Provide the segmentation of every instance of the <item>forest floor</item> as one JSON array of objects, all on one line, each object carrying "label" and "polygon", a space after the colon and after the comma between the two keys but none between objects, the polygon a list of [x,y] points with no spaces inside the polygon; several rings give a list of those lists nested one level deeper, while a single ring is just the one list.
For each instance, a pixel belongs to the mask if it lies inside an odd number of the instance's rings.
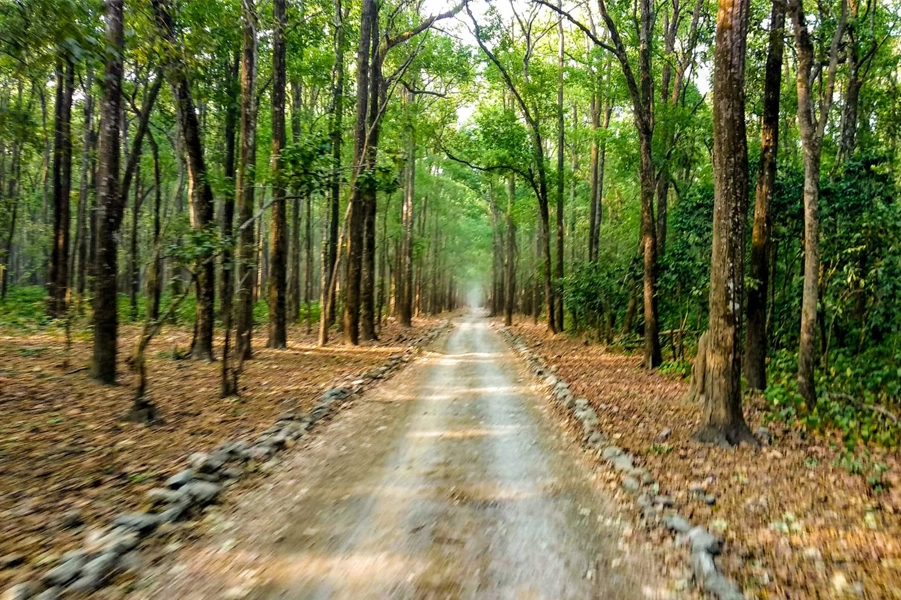
[{"label": "forest floor", "polygon": [[752,598],[793,600],[827,598],[901,599],[901,466],[897,452],[871,448],[848,454],[838,436],[827,433],[814,435],[780,422],[768,422],[764,399],[747,399],[745,412],[752,430],[764,424],[772,434],[772,445],[726,449],[701,445],[690,438],[701,421],[701,406],[682,400],[689,386],[679,377],[643,371],[640,357],[624,355],[567,335],[549,336],[544,326],[524,323],[511,328],[567,382],[576,397],[587,397],[598,413],[601,429],[619,446],[638,457],[661,485],[661,493],[672,495],[680,512],[690,520],[725,535],[726,549],[720,565]]},{"label": "forest floor", "polygon": [[105,522],[117,513],[139,506],[144,492],[176,472],[190,453],[213,448],[224,440],[250,437],[271,426],[282,412],[308,409],[316,397],[335,380],[370,370],[441,322],[436,319],[417,319],[414,329],[404,330],[392,322],[382,329],[380,342],[353,348],[335,344],[320,349],[304,327],[291,328],[287,352],[262,349],[262,333],[257,332],[255,358],[247,362],[240,380],[241,398],[219,399],[220,363],[210,364],[172,358],[190,346],[190,329],[167,326],[148,349],[149,390],[165,422],[151,428],[127,422],[124,418],[132,402],[136,380],[124,361],[132,352],[141,328],[127,325],[120,330],[120,386],[101,386],[90,379],[86,370],[92,350],[88,335],[77,334],[68,353],[62,332],[55,328],[10,328],[0,331],[0,565],[0,590],[80,543],[86,527]]}]

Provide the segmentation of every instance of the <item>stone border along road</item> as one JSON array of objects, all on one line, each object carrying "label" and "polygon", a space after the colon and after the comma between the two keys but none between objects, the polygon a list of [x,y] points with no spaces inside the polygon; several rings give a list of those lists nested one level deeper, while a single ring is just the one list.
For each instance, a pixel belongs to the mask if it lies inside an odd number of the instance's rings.
[{"label": "stone border along road", "polygon": [[382,365],[357,378],[350,376],[324,391],[309,413],[286,412],[252,444],[242,440],[225,442],[211,453],[197,452],[188,457],[188,466],[168,479],[164,487],[148,490],[145,502],[159,512],[125,513],[118,515],[107,528],[88,530],[83,548],[65,553],[54,567],[35,580],[18,583],[7,589],[1,600],[53,600],[64,595],[94,592],[106,585],[114,575],[138,562],[133,554],[143,539],[151,535],[159,526],[183,520],[194,511],[219,501],[225,488],[243,477],[247,463],[262,464],[301,438],[321,420],[347,405],[345,401],[362,392],[370,385],[387,377],[407,363],[426,345],[450,328],[451,322],[450,318],[411,343],[403,353],[393,355]]},{"label": "stone border along road", "polygon": [[623,475],[621,488],[635,497],[647,526],[663,526],[674,535],[677,546],[687,546],[690,550],[690,564],[698,587],[719,600],[746,600],[738,586],[719,571],[714,559],[722,550],[722,542],[705,528],[693,525],[675,510],[673,497],[660,494],[659,485],[647,469],[635,466],[635,458],[621,448],[609,443],[606,436],[598,427],[599,419],[586,398],[574,398],[569,386],[553,373],[554,369],[548,369],[541,357],[531,351],[521,337],[502,327],[498,327],[503,336],[524,359],[529,369],[549,391],[551,398],[582,424],[582,443],[603,459],[616,471]]}]

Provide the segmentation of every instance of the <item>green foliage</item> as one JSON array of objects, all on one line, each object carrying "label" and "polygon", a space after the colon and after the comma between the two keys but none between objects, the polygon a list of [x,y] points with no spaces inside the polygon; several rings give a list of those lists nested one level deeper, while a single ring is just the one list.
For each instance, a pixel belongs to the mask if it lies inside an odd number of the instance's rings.
[{"label": "green foliage", "polygon": [[333,168],[330,155],[328,138],[323,134],[311,134],[300,136],[283,150],[281,156],[284,165],[286,182],[290,188],[301,194],[311,194],[324,188],[330,180]]},{"label": "green foliage", "polygon": [[681,359],[677,360],[664,362],[658,369],[659,373],[674,375],[684,378],[691,376],[692,367],[692,363],[687,360]]},{"label": "green foliage", "polygon": [[659,304],[661,312],[673,326],[683,323],[698,332],[706,328],[707,312],[707,296],[709,292],[710,258],[712,235],[713,190],[711,185],[699,185],[692,188],[672,211],[669,221],[669,241],[660,265],[659,287],[668,293],[659,295]]},{"label": "green foliage", "polygon": [[617,314],[625,308],[630,290],[632,261],[615,261],[615,257],[609,257],[610,261],[603,261],[578,265],[563,281],[563,289],[564,299],[572,317],[573,326],[576,331],[595,330],[599,333],[609,328],[610,323],[616,319]]},{"label": "green foliage", "polygon": [[672,451],[672,447],[668,444],[664,443],[655,443],[650,446],[650,451],[652,455],[658,456],[668,454]]},{"label": "green foliage", "polygon": [[884,463],[874,460],[869,452],[865,450],[861,452],[855,453],[849,450],[841,454],[834,462],[835,465],[844,469],[852,475],[859,476],[865,478],[867,485],[874,494],[885,492],[890,486],[889,482],[884,479],[884,475],[889,468]]},{"label": "green foliage", "polygon": [[806,407],[797,391],[796,375],[797,367],[795,354],[788,350],[778,351],[769,364],[770,383],[765,394],[775,417],[786,422],[797,423],[814,431],[833,426],[843,433],[846,446],[851,450],[860,442],[893,447],[901,444],[901,427],[894,412],[901,383],[901,357],[895,357],[888,367],[884,357],[878,356],[878,348],[866,354],[852,357],[839,354],[832,355],[833,365],[828,372],[818,372],[817,379],[818,400],[813,408]]},{"label": "green foliage", "polygon": [[54,323],[53,319],[49,318],[46,313],[47,290],[40,286],[17,286],[11,288],[6,299],[0,300],[0,328],[18,328],[32,330],[48,326]]}]

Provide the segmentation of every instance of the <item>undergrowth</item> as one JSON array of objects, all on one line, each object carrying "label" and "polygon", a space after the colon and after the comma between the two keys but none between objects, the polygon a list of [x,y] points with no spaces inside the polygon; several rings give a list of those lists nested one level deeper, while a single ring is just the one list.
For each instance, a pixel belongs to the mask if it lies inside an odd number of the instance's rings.
[{"label": "undergrowth", "polygon": [[[40,286],[10,287],[7,298],[0,301],[0,329],[17,330],[32,332],[52,328],[65,329],[65,319],[54,319],[47,316],[47,290]],[[91,326],[91,314],[90,299],[82,302],[80,310],[73,301],[70,311],[73,338],[83,340],[89,337]],[[146,317],[147,303],[146,295],[139,295],[136,314],[132,310],[129,297],[121,293],[118,298],[118,311],[120,324],[142,324]],[[193,326],[196,309],[196,298],[191,294],[183,300],[175,312],[173,323],[182,326]],[[268,303],[264,300],[259,300],[254,307],[254,322],[258,325],[268,322]],[[161,297],[160,310],[161,314],[166,314],[174,295],[167,291]],[[316,324],[320,317],[319,304],[315,301],[311,306],[311,321]],[[302,304],[300,308],[300,322],[306,322],[306,306]]]},{"label": "undergrowth", "polygon": [[817,372],[817,401],[814,407],[807,407],[797,390],[797,360],[795,354],[785,351],[777,353],[770,363],[768,388],[765,395],[774,418],[791,423],[797,423],[812,431],[835,427],[841,432],[847,449],[852,451],[858,443],[873,443],[887,447],[898,447],[901,443],[901,424],[898,419],[901,390],[901,356],[886,357],[881,349],[854,355],[836,353],[830,356],[831,365],[827,370],[821,369]]}]

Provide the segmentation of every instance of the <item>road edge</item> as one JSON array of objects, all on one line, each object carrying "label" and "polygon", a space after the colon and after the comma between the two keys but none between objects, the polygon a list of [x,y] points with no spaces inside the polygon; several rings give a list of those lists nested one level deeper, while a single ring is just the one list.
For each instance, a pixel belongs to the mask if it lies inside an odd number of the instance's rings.
[{"label": "road edge", "polygon": [[524,361],[528,369],[548,396],[582,425],[581,445],[590,451],[596,459],[605,463],[622,476],[620,487],[634,498],[647,525],[664,529],[675,537],[676,546],[689,547],[691,568],[697,588],[720,600],[747,600],[739,586],[723,574],[716,564],[715,557],[722,552],[722,541],[701,526],[693,525],[683,516],[673,509],[672,497],[660,494],[659,485],[647,469],[635,466],[636,458],[624,450],[609,442],[606,434],[600,429],[597,414],[586,398],[575,398],[566,382],[562,380],[547,367],[542,357],[532,351],[523,338],[506,327],[494,325],[510,346]]}]

